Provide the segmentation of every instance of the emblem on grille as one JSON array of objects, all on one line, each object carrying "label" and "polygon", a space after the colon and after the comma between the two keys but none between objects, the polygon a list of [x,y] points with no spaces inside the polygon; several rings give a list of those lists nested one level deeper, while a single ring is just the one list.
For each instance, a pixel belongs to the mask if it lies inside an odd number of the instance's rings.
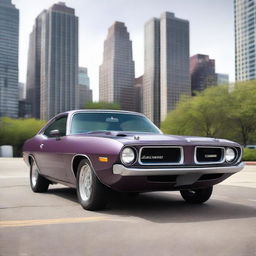
[{"label": "emblem on grille", "polygon": [[157,159],[163,159],[164,157],[162,155],[158,156],[150,156],[144,155],[140,158],[143,160]]}]

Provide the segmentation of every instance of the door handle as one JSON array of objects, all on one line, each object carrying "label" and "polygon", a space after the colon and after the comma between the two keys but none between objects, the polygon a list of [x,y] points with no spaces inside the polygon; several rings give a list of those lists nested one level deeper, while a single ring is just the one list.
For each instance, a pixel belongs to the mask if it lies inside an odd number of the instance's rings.
[{"label": "door handle", "polygon": [[43,149],[44,145],[45,144],[40,144],[40,149]]}]

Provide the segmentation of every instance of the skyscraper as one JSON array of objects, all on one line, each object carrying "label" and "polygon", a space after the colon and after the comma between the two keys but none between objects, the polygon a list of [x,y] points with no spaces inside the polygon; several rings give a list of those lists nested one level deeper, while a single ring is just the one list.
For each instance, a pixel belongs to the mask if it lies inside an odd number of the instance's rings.
[{"label": "skyscraper", "polygon": [[[78,106],[78,18],[75,14],[75,10],[66,6],[65,3],[59,2],[43,12],[37,17],[34,28],[30,36],[30,40],[29,57],[27,81],[28,99],[32,104],[33,111],[35,106],[40,104],[40,118],[46,120],[61,112],[77,108]],[[34,115],[38,118],[38,108]]]},{"label": "skyscraper", "polygon": [[190,58],[190,67],[191,83],[192,93],[194,96],[196,91],[202,91],[206,89],[207,87],[217,85],[217,77],[215,71],[215,61],[214,59],[210,59],[208,55],[198,54],[195,55],[191,57]]},{"label": "skyscraper", "polygon": [[143,113],[149,118],[157,125],[160,126],[160,20],[155,18],[150,20],[145,24],[144,37],[144,65],[143,86]]},{"label": "skyscraper", "polygon": [[164,12],[159,19],[154,18],[145,24],[145,63],[144,67],[143,94],[144,99],[143,108],[143,112],[157,125],[166,118],[167,113],[175,108],[182,95],[191,95],[191,88],[189,70],[189,21],[174,17],[174,13]]},{"label": "skyscraper", "polygon": [[127,110],[134,110],[134,91],[133,87],[134,83],[134,64],[132,52],[132,42],[130,39],[129,34],[125,25],[123,22],[116,22],[109,28],[107,38],[104,43],[103,63],[100,67],[99,76],[99,95],[100,101],[110,102],[114,102],[119,104],[122,109]]},{"label": "skyscraper", "polygon": [[92,102],[92,91],[90,88],[90,80],[88,75],[87,68],[81,67],[79,67],[78,81],[79,91],[79,108],[82,109],[85,107],[86,103]]},{"label": "skyscraper", "polygon": [[43,11],[36,19],[32,32],[30,33],[29,44],[28,58],[27,67],[27,73],[26,92],[27,90],[26,97],[27,101],[31,106],[31,115],[35,118],[40,119],[40,111],[41,101],[40,97],[41,79],[41,53],[43,50],[41,48],[42,18],[46,11]]},{"label": "skyscraper", "polygon": [[11,0],[0,0],[0,116],[7,116],[15,118],[18,117],[18,96],[19,92],[18,87],[18,66],[19,32],[19,10],[12,4]]},{"label": "skyscraper", "polygon": [[256,14],[256,0],[234,0],[234,7],[235,29],[235,67],[236,79],[237,81],[250,80],[256,79],[256,30],[255,26]]},{"label": "skyscraper", "polygon": [[175,17],[174,13],[170,13],[166,12],[161,15],[160,22],[160,59],[160,71],[161,69],[160,78],[160,82],[161,88],[160,92],[161,112],[161,121],[164,121],[168,112],[175,109],[176,105],[179,101],[182,95],[191,95],[191,84],[189,70],[189,21],[181,19]]}]

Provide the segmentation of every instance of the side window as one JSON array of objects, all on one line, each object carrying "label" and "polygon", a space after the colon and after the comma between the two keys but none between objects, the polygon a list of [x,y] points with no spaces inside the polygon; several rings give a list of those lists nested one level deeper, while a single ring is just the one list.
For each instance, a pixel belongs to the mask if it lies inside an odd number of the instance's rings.
[{"label": "side window", "polygon": [[65,136],[66,134],[66,128],[67,120],[67,116],[63,117],[62,117],[53,122],[50,126],[48,126],[44,132],[44,133],[47,137],[51,137],[50,132],[50,131],[55,130],[59,130],[61,135],[61,136]]}]

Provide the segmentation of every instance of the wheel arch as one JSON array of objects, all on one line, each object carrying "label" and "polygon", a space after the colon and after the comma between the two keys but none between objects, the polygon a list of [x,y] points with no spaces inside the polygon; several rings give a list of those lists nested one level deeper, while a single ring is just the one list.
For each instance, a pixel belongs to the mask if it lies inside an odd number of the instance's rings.
[{"label": "wheel arch", "polygon": [[72,172],[76,179],[77,176],[78,168],[80,162],[84,159],[88,160],[88,161],[92,167],[93,171],[95,174],[96,175],[95,171],[93,167],[93,165],[88,155],[82,154],[78,154],[74,156],[73,157],[71,161],[71,168]]},{"label": "wheel arch", "polygon": [[31,153],[28,157],[28,162],[30,166],[32,165],[32,161],[34,161],[37,165],[35,158]]}]

